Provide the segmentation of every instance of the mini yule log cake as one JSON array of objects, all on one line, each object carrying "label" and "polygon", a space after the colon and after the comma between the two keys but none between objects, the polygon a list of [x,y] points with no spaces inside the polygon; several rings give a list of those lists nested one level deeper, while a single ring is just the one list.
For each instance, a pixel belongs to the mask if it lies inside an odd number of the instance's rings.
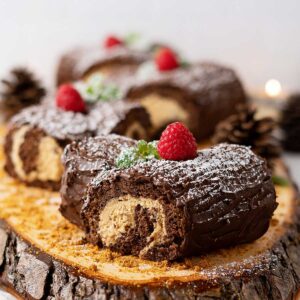
[{"label": "mini yule log cake", "polygon": [[150,115],[153,126],[153,135],[155,139],[164,127],[171,122],[180,121],[184,123],[192,132],[198,141],[211,135],[219,122],[235,112],[235,109],[238,104],[246,102],[246,96],[241,83],[234,71],[221,65],[206,63],[200,63],[182,67],[173,67],[169,70],[156,71],[147,75],[143,75],[142,69],[138,74],[128,90],[126,97],[131,101],[137,101],[146,108]]},{"label": "mini yule log cake", "polygon": [[76,48],[62,56],[59,63],[57,73],[57,85],[61,85],[63,83],[76,81],[82,79],[87,79],[92,75],[99,73],[103,74],[107,79],[112,81],[121,85],[125,81],[135,73],[140,64],[151,58],[147,51],[137,50],[130,48],[122,41],[113,37],[107,37],[103,45],[100,44],[96,46]]},{"label": "mini yule log cake", "polygon": [[[300,286],[300,243],[299,239],[300,217],[298,194],[282,162],[276,161],[276,176],[282,180],[275,180],[284,184],[275,186],[278,205],[271,220],[269,229],[264,235],[254,242],[215,251],[202,256],[185,258],[176,262],[155,262],[132,256],[123,256],[108,249],[100,248],[87,242],[84,236],[84,232],[63,218],[59,212],[60,198],[58,193],[29,187],[11,179],[0,168],[0,285],[4,284],[25,299],[59,299],[64,300],[75,299],[79,300],[94,299],[134,299],[138,300],[155,299],[163,299],[167,300],[182,299],[192,300],[199,299],[272,299],[281,300],[294,299]],[[0,146],[0,162],[3,162],[3,152]],[[4,134],[1,129],[0,138]]]},{"label": "mini yule log cake", "polygon": [[133,138],[142,138],[147,139],[147,133],[150,126],[149,116],[143,107],[120,101],[116,101],[109,103],[96,103],[91,110],[85,113],[69,111],[66,111],[58,107],[45,105],[35,106],[24,110],[13,118],[10,123],[8,132],[5,139],[5,169],[9,175],[29,185],[57,190],[60,186],[60,182],[63,170],[61,159],[64,147],[71,142],[75,140],[79,140],[85,137],[101,134],[116,133],[122,135],[126,135]]},{"label": "mini yule log cake", "polygon": [[[264,160],[255,155],[249,148],[242,146],[222,144],[209,149],[196,152],[194,158],[182,161],[158,159],[159,154],[155,153],[156,146],[115,135],[92,138],[70,144],[65,150],[63,157],[65,169],[61,191],[62,199],[61,212],[67,218],[84,229],[87,235],[87,239],[91,242],[118,252],[124,255],[134,255],[142,258],[156,261],[165,260],[173,260],[187,256],[203,254],[213,250],[252,241],[260,237],[267,231],[273,212],[277,206],[274,187],[267,167]],[[132,166],[129,161],[132,156],[145,152],[148,159],[143,160],[143,154]],[[158,148],[160,155],[174,155],[174,151],[168,152],[160,142]],[[169,132],[177,131],[176,124]],[[182,134],[177,132],[175,136]]]}]

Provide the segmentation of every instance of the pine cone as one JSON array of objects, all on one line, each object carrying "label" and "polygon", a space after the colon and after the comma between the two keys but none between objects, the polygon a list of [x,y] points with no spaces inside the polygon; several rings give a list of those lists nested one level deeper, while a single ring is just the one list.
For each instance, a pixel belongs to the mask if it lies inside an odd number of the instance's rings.
[{"label": "pine cone", "polygon": [[213,143],[223,143],[221,142],[250,146],[255,153],[266,159],[270,168],[273,168],[273,160],[281,155],[281,149],[278,141],[272,134],[276,124],[273,119],[268,117],[257,120],[255,117],[256,109],[247,105],[243,105],[238,108],[237,113],[231,116],[227,119],[218,124],[213,139]]},{"label": "pine cone", "polygon": [[5,121],[18,112],[22,109],[26,107],[31,105],[40,103],[41,99],[45,96],[46,92],[44,88],[41,85],[40,81],[36,79],[34,75],[29,71],[25,68],[14,68],[10,73],[10,78],[1,80],[2,88],[0,94],[0,103],[1,113],[3,114]]},{"label": "pine cone", "polygon": [[283,135],[282,142],[283,147],[288,150],[293,151],[300,151],[300,94],[295,94],[290,96],[282,110],[280,121],[280,126],[282,130]]}]

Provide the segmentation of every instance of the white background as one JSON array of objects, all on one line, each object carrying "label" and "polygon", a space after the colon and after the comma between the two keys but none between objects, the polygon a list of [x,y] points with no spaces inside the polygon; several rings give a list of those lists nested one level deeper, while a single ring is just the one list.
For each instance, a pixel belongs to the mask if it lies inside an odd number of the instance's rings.
[{"label": "white background", "polygon": [[279,79],[287,92],[300,89],[300,36],[299,32],[300,22],[300,0],[178,0],[118,0],[104,1],[96,0],[74,1],[68,0],[0,0],[0,77],[12,66],[24,63],[31,66],[51,83],[53,78],[52,74],[59,54],[64,50],[76,44],[97,43],[101,44],[102,39],[108,32],[125,33],[136,31],[150,39],[164,40],[173,43],[189,57],[193,59],[214,59],[234,66],[242,76],[248,89],[252,91],[261,90],[266,80],[272,77]]},{"label": "white background", "polygon": [[[300,89],[300,0],[178,0],[110,0],[105,1],[95,0],[47,0],[0,0],[0,76],[4,76],[11,67],[22,64],[29,66],[41,75],[48,85],[52,85],[58,56],[65,50],[75,45],[99,43],[100,48],[104,36],[108,33],[125,34],[129,32],[139,32],[147,39],[161,40],[172,43],[190,59],[212,59],[234,66],[242,76],[248,91],[253,92],[261,91],[269,78],[277,78],[282,83],[285,94]],[[287,159],[296,177],[300,179],[300,160],[296,157],[289,155]]]}]

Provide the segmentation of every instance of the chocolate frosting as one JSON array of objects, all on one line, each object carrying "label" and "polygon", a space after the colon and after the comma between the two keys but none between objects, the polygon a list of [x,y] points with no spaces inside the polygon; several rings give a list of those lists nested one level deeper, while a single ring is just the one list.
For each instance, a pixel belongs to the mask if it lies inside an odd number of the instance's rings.
[{"label": "chocolate frosting", "polygon": [[15,126],[28,125],[42,129],[47,135],[49,135],[58,140],[65,141],[71,141],[75,140],[80,139],[88,135],[92,135],[92,129],[95,124],[91,124],[89,117],[85,114],[62,110],[54,106],[46,105],[38,105],[25,109],[20,113],[11,119],[10,124]]},{"label": "chocolate frosting", "polygon": [[152,93],[172,98],[176,101],[190,114],[188,126],[194,134],[198,140],[207,137],[212,134],[217,123],[230,115],[234,113],[236,106],[241,103],[245,103],[247,100],[243,87],[235,72],[231,69],[214,63],[203,62],[194,64],[186,68],[179,68],[173,71],[167,72],[157,72],[145,78],[136,76],[130,83],[126,97],[133,101],[140,101],[141,98]]},{"label": "chocolate frosting", "polygon": [[[185,96],[189,99],[199,104],[204,104],[208,100],[203,95],[207,92],[212,92],[217,88],[221,86],[229,86],[234,84],[237,94],[245,96],[242,86],[235,72],[231,69],[218,64],[206,62],[196,63],[184,68],[179,68],[169,72],[156,72],[148,77],[136,77],[134,82],[131,88],[128,92],[129,97],[134,95],[140,89],[142,90],[148,87],[155,87],[166,86],[175,88],[183,91]],[[216,94],[211,98],[210,102],[216,99],[220,96]]]},{"label": "chocolate frosting", "polygon": [[[127,194],[138,197],[157,199],[163,203],[171,203],[182,210],[182,217],[188,223],[181,248],[181,256],[199,254],[219,248],[252,241],[261,236],[268,228],[270,219],[276,207],[275,192],[271,179],[270,173],[263,159],[259,158],[247,147],[235,145],[221,144],[209,149],[198,151],[198,155],[195,159],[184,161],[152,160],[138,163],[128,169],[118,169],[115,165],[116,159],[123,148],[137,143],[133,140],[114,135],[90,138],[80,142],[71,144],[66,148],[63,158],[65,169],[62,187],[62,214],[72,222],[91,232],[90,224],[96,222],[97,216],[91,214],[92,206],[97,204],[102,208],[109,199]],[[96,219],[92,223],[91,218]]]},{"label": "chocolate frosting", "polygon": [[149,116],[143,107],[138,104],[130,103],[119,100],[117,101],[97,103],[89,107],[87,114],[69,111],[65,111],[53,105],[43,105],[33,106],[24,110],[20,113],[12,118],[10,125],[14,127],[18,127],[22,125],[29,125],[41,129],[47,134],[60,141],[68,143],[75,140],[79,140],[84,137],[102,134],[116,133],[121,134],[125,133],[127,123],[131,122],[134,116],[136,121],[146,128],[150,126]]},{"label": "chocolate frosting", "polygon": [[[80,216],[84,196],[86,196],[86,190],[88,185],[98,173],[109,169],[114,165],[115,159],[115,153],[120,153],[123,146],[134,146],[135,144],[134,140],[116,135],[110,135],[106,138],[88,139],[78,143],[73,142],[65,148],[64,154],[62,159],[65,167],[65,171],[62,179],[61,190],[62,202],[60,210],[63,215],[73,223],[83,228],[83,223]],[[111,151],[113,151],[111,155],[106,155]]]},{"label": "chocolate frosting", "polygon": [[115,133],[122,135],[125,133],[126,123],[131,124],[135,122],[139,123],[145,130],[149,129],[151,125],[150,121],[150,117],[148,113],[142,106],[137,103],[131,103],[121,100],[117,101],[100,103],[96,104],[89,114],[89,119],[94,122],[95,128],[95,135]]},{"label": "chocolate frosting", "polygon": [[70,82],[75,81],[81,79],[85,75],[92,70],[102,66],[113,65],[125,65],[136,67],[150,58],[150,54],[145,51],[134,50],[134,49],[123,47],[114,47],[110,49],[105,49],[101,47],[101,45],[90,47],[80,47],[73,50],[63,55],[59,63],[57,74],[57,84],[59,85],[65,82]]}]

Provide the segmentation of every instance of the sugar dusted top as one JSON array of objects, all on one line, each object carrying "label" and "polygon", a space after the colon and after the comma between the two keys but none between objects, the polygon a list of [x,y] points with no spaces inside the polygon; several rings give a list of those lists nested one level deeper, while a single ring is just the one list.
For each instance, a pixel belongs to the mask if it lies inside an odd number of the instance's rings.
[{"label": "sugar dusted top", "polygon": [[49,104],[33,106],[23,110],[23,111],[12,118],[11,123],[13,125],[29,125],[38,127],[43,130],[49,135],[59,140],[66,141],[80,140],[85,137],[98,135],[99,134],[110,134],[120,122],[125,121],[130,111],[145,111],[139,104],[126,102],[122,100],[118,100],[107,103],[105,102],[99,102],[91,106],[89,111],[85,113],[66,111]]},{"label": "sugar dusted top", "polygon": [[196,101],[200,101],[202,104],[206,97],[199,98],[199,96],[211,92],[210,99],[218,99],[217,95],[212,94],[217,92],[215,88],[218,87],[224,87],[234,85],[234,89],[237,93],[244,94],[243,89],[235,73],[232,69],[213,63],[203,62],[201,63],[196,63],[190,66],[182,68],[179,68],[169,72],[156,72],[145,77],[136,77],[132,83],[129,92],[129,97],[138,90],[147,88],[148,87],[171,87],[183,90],[187,97],[196,97]]},{"label": "sugar dusted top", "polygon": [[[115,135],[109,135],[88,139],[82,142],[72,144],[66,152],[64,159],[81,163],[81,167],[87,167],[87,163],[93,161],[93,165],[101,165],[105,164],[105,168],[99,168],[100,173],[96,176],[91,184],[95,187],[105,181],[109,181],[113,180],[118,176],[122,177],[145,178],[151,178],[155,186],[168,190],[166,194],[170,199],[176,199],[178,204],[200,198],[205,199],[207,195],[222,193],[226,194],[235,193],[252,186],[256,186],[262,184],[270,178],[270,174],[265,164],[264,160],[255,155],[248,147],[236,145],[221,144],[209,149],[198,151],[198,155],[195,159],[184,161],[176,161],[152,159],[144,162],[139,162],[133,166],[125,169],[118,169],[116,166],[116,160],[122,149],[137,144],[133,140]],[[76,153],[76,157],[68,154],[72,153]]]}]

